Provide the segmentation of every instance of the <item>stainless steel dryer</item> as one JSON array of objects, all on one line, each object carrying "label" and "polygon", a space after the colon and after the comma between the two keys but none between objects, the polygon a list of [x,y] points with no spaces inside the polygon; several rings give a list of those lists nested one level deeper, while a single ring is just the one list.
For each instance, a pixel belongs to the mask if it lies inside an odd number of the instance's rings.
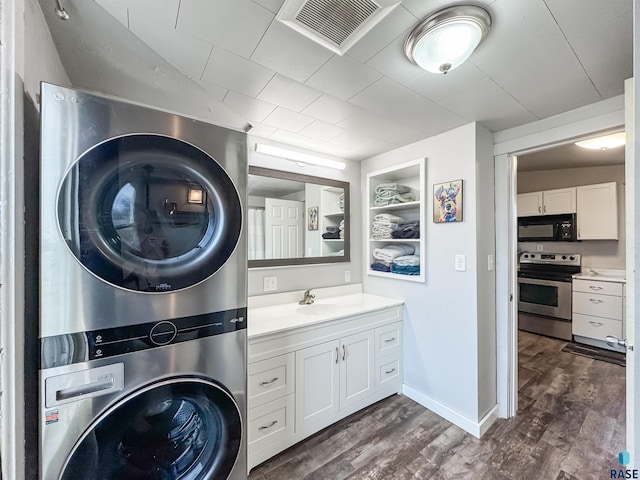
[{"label": "stainless steel dryer", "polygon": [[246,243],[243,225],[246,184],[246,134],[97,94],[45,84],[41,87],[40,290],[41,384],[40,401],[40,472],[43,479],[91,478],[102,479],[191,479],[246,478],[246,444],[244,429],[246,410]]}]

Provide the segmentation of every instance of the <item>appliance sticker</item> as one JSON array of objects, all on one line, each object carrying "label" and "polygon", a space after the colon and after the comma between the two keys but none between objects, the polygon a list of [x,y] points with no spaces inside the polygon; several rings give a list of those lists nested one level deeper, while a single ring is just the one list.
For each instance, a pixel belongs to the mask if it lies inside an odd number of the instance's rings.
[{"label": "appliance sticker", "polygon": [[57,423],[59,420],[59,414],[57,409],[55,410],[50,410],[45,412],[45,419],[46,425],[52,424],[53,423]]}]

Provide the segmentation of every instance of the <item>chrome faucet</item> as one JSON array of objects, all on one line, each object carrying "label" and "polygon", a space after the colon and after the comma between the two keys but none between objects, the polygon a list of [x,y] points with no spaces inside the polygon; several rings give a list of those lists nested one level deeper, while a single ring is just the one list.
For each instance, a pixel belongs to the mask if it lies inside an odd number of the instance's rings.
[{"label": "chrome faucet", "polygon": [[314,304],[315,294],[311,294],[311,290],[309,289],[304,292],[304,295],[303,300],[299,301],[300,306],[301,305],[305,305]]}]

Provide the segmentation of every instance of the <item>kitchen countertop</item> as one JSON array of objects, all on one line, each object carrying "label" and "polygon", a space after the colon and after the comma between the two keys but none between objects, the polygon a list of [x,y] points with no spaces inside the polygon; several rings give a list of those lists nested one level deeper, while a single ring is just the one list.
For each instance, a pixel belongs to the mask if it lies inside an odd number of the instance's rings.
[{"label": "kitchen countertop", "polygon": [[248,338],[251,339],[296,328],[304,327],[351,316],[402,305],[402,300],[362,293],[360,284],[347,286],[313,289],[312,293],[316,295],[314,303],[310,305],[300,305],[297,301],[303,298],[303,291],[255,297],[250,297],[248,311]]},{"label": "kitchen countertop", "polygon": [[626,283],[626,274],[625,270],[603,269],[593,269],[586,267],[582,273],[574,275],[572,279],[587,280],[591,280],[621,283]]}]

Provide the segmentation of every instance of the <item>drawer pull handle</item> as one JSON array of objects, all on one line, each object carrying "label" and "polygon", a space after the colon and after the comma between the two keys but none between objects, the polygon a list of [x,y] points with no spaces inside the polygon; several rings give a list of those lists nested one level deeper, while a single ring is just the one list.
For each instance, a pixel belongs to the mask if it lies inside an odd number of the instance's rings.
[{"label": "drawer pull handle", "polygon": [[339,349],[337,346],[335,350],[336,352],[336,356],[335,363],[338,364],[339,362]]},{"label": "drawer pull handle", "polygon": [[277,424],[278,422],[277,420],[273,420],[269,425],[260,426],[259,429],[260,430],[265,430],[270,428]]},{"label": "drawer pull handle", "polygon": [[261,386],[264,386],[269,385],[273,383],[279,379],[279,377],[275,377],[270,380],[266,381],[262,381],[258,384]]},{"label": "drawer pull handle", "polygon": [[343,354],[342,355],[342,360],[345,361],[346,359],[346,349],[345,345],[342,345]]},{"label": "drawer pull handle", "polygon": [[590,321],[589,323],[596,327],[602,326],[603,324],[602,322]]},{"label": "drawer pull handle", "polygon": [[590,298],[589,301],[595,304],[599,304],[603,302],[603,300]]},{"label": "drawer pull handle", "polygon": [[590,289],[598,291],[603,289],[604,288],[600,286],[590,285],[589,287]]},{"label": "drawer pull handle", "polygon": [[393,368],[391,370],[385,371],[385,374],[389,374],[394,372],[397,369]]},{"label": "drawer pull handle", "polygon": [[385,343],[389,343],[394,341],[397,339],[394,337],[388,339],[387,340],[386,338]]}]

